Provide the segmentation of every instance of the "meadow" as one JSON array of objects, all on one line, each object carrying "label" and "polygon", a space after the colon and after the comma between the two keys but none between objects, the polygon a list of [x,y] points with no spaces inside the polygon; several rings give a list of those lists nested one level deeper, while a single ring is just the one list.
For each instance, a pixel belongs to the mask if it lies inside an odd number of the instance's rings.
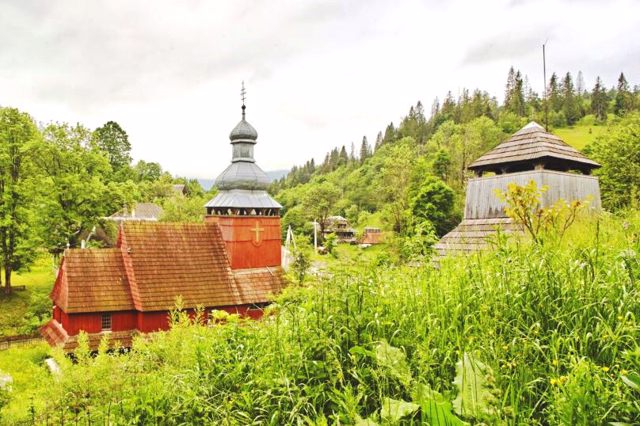
[{"label": "meadow", "polygon": [[36,333],[39,327],[48,321],[51,315],[51,301],[48,296],[52,288],[55,277],[52,258],[43,252],[30,270],[13,275],[13,285],[17,287],[24,286],[24,290],[15,290],[9,294],[0,291],[0,337],[19,335],[30,335]]},{"label": "meadow", "polygon": [[172,424],[421,424],[444,425],[479,424],[638,424],[640,420],[640,307],[638,289],[640,277],[640,214],[636,212],[615,216],[607,214],[575,224],[562,239],[549,236],[540,244],[498,236],[488,252],[465,258],[453,258],[417,267],[384,266],[377,255],[333,266],[331,277],[291,286],[267,311],[264,320],[253,322],[220,313],[214,326],[204,326],[175,311],[172,330],[138,340],[128,353],[101,351],[95,358],[80,350],[75,363],[54,350],[53,354],[62,367],[62,376],[54,378],[41,367],[46,347],[19,348],[0,354],[0,369],[14,375],[13,387],[0,414],[5,424],[55,423]]}]

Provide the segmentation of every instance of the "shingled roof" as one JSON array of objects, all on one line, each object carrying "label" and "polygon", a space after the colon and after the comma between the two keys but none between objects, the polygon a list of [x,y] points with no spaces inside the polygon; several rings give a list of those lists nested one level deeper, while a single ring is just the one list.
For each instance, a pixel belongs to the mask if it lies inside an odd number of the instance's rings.
[{"label": "shingled roof", "polygon": [[67,313],[116,311],[123,310],[158,311],[174,309],[177,296],[182,298],[183,308],[192,308],[197,306],[218,307],[265,303],[282,290],[285,282],[281,267],[232,271],[219,227],[214,223],[184,223],[122,222],[118,239],[118,249],[79,249],[67,250],[51,296],[56,304]]},{"label": "shingled roof", "polygon": [[133,299],[137,309],[143,311],[165,310],[174,308],[176,296],[180,295],[185,307],[206,306],[225,306],[237,304],[239,297],[226,253],[226,248],[218,226],[212,223],[167,223],[125,222],[122,226],[119,239],[126,261],[130,266],[129,276],[131,281]]},{"label": "shingled roof", "polygon": [[123,260],[121,249],[67,249],[65,253],[51,296],[58,306],[66,312],[71,313],[99,311],[111,311],[130,310],[134,308],[133,302]]},{"label": "shingled roof", "polygon": [[468,168],[477,172],[488,171],[498,172],[505,167],[541,162],[547,164],[545,168],[558,170],[575,169],[589,173],[591,169],[600,167],[599,164],[589,159],[558,137],[548,132],[541,126],[534,122],[530,122],[510,138],[482,156],[469,165]]}]

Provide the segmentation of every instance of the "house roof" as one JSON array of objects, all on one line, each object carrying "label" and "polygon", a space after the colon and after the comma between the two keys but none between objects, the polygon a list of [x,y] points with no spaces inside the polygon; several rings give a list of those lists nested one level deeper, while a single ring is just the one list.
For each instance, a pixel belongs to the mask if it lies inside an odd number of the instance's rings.
[{"label": "house roof", "polygon": [[455,253],[464,254],[468,254],[482,250],[487,247],[490,241],[496,234],[500,230],[505,233],[514,234],[522,234],[523,230],[522,226],[516,223],[510,218],[490,218],[486,219],[465,219],[455,228],[440,239],[434,246],[434,248],[440,257]]},{"label": "house roof", "polygon": [[225,245],[218,226],[212,223],[164,223],[124,222],[121,229],[120,240],[126,260],[132,265],[130,274],[134,301],[138,310],[147,311],[172,309],[175,305],[177,295],[181,297],[185,307],[206,306],[223,306],[237,304],[239,299],[227,257]]},{"label": "house roof", "polygon": [[108,219],[117,221],[136,220],[159,220],[163,213],[162,207],[154,203],[136,203],[131,210],[124,208],[108,217]]},{"label": "house roof", "polygon": [[58,306],[68,313],[95,311],[110,311],[129,310],[134,308],[128,280],[124,265],[123,259],[120,249],[66,249],[59,273],[52,291],[52,297]]},{"label": "house roof", "polygon": [[118,249],[79,249],[67,250],[51,296],[57,306],[67,313],[115,311],[121,310],[160,311],[174,309],[178,295],[184,308],[202,307],[217,307],[264,303],[271,300],[271,296],[281,291],[285,283],[281,268],[264,268],[232,271],[219,227],[214,223],[174,223],[140,222],[122,222],[118,238]]},{"label": "house roof", "polygon": [[517,163],[527,163],[546,158],[573,168],[590,170],[601,166],[599,164],[589,159],[558,137],[548,132],[541,126],[534,122],[530,122],[509,139],[483,155],[468,166],[469,170],[486,171],[494,171],[505,165]]}]

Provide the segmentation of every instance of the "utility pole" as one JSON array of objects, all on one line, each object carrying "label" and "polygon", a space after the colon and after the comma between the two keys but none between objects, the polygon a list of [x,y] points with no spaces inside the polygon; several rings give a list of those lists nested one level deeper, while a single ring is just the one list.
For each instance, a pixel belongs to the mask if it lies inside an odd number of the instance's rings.
[{"label": "utility pole", "polygon": [[544,95],[545,103],[544,101],[545,109],[545,131],[549,132],[548,123],[548,98],[547,93],[546,70],[546,54],[545,50],[547,41],[544,41],[546,42],[542,45],[543,51],[543,69],[544,91]]}]

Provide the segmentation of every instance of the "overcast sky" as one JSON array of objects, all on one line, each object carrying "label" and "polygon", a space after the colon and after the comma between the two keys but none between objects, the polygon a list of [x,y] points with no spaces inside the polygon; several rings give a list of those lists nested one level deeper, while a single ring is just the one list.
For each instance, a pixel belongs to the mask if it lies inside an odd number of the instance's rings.
[{"label": "overcast sky", "polygon": [[527,75],[535,91],[542,92],[541,46],[547,39],[547,73],[583,72],[589,90],[598,74],[611,87],[622,70],[633,85],[640,82],[640,0],[548,1],[540,0],[430,1],[148,1],[56,1],[0,0],[0,105],[18,107],[42,122],[79,122],[93,129],[112,119],[128,132],[134,158],[157,162],[172,173],[188,177],[215,178],[232,158],[228,134],[240,118],[240,84],[244,79],[247,90],[247,118],[259,132],[256,158],[263,170],[285,169],[314,157],[320,160],[332,146],[357,144],[365,134],[370,141],[392,120],[396,123],[420,99],[428,111],[435,96],[442,98],[450,89],[456,96],[463,87],[484,89],[502,101],[508,69],[512,65]]}]

